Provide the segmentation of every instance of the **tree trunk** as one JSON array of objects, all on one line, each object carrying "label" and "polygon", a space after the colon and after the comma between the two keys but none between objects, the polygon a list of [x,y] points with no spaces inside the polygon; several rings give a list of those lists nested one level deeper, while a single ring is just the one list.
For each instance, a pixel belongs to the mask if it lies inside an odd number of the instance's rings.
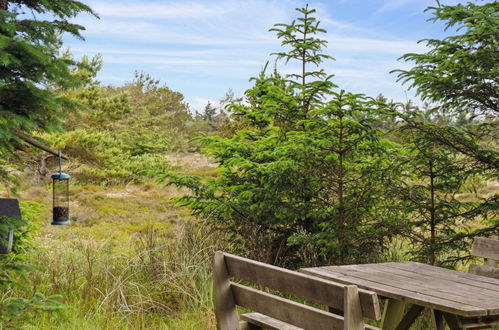
[{"label": "tree trunk", "polygon": [[435,250],[436,236],[436,228],[435,195],[434,178],[435,176],[433,170],[433,161],[431,160],[429,161],[430,179],[430,191],[431,195],[430,218],[430,247],[428,255],[428,260],[429,264],[434,265],[436,260]]},{"label": "tree trunk", "polygon": [[[308,111],[307,106],[305,100],[306,86],[305,88],[306,82],[306,51],[307,50],[303,49],[302,54],[302,105],[304,114],[304,118],[307,118]],[[306,44],[307,32],[307,20],[308,16],[309,15],[305,14],[304,21],[303,43],[304,44]]]},{"label": "tree trunk", "polygon": [[340,260],[341,264],[345,263],[347,251],[346,252],[345,231],[345,219],[344,196],[344,188],[343,175],[344,177],[343,168],[343,155],[342,152],[339,156],[339,169],[338,198],[339,202],[338,215],[338,240],[340,252]]},{"label": "tree trunk", "polygon": [[[338,200],[339,204],[338,211],[338,218],[337,222],[338,228],[338,241],[340,253],[340,263],[343,264],[345,263],[347,254],[348,252],[346,247],[345,232],[345,227],[346,219],[344,201],[344,162],[343,139],[343,128],[341,125],[339,135],[339,145],[340,149],[338,157],[339,157],[338,182]],[[342,119],[340,116],[340,122]]]}]

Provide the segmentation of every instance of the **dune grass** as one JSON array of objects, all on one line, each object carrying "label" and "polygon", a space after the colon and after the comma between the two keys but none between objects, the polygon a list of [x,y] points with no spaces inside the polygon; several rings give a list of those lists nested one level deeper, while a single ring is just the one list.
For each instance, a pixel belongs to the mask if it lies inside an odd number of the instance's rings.
[{"label": "dune grass", "polygon": [[42,292],[47,295],[61,294],[67,309],[57,314],[46,314],[27,327],[41,329],[214,329],[214,318],[211,299],[211,256],[214,250],[225,248],[225,239],[202,225],[185,211],[171,205],[170,198],[179,192],[151,183],[133,186],[121,186],[73,185],[71,192],[71,226],[50,226],[50,190],[48,185],[29,186],[21,192],[21,199],[36,201],[43,205],[40,217],[47,220],[36,238],[35,247],[27,256],[28,261],[41,266],[43,270],[29,274],[31,282],[27,288],[18,288],[8,294],[19,296],[28,295],[33,292]]}]

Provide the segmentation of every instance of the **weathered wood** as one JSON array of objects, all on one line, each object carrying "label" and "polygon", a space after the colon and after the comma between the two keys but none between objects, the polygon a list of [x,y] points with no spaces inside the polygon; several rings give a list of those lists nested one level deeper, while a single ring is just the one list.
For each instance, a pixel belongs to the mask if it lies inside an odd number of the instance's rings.
[{"label": "weathered wood", "polygon": [[[327,279],[347,284],[353,284],[364,289],[373,291],[377,293],[381,296],[396,299],[407,303],[416,304],[430,308],[438,309],[464,316],[475,316],[488,315],[488,309],[446,299],[443,299],[437,296],[429,294],[421,294],[418,290],[412,291],[403,287],[391,285],[389,279],[381,280],[369,280],[370,276],[358,271],[347,271],[349,266],[340,266],[338,267],[327,267],[309,268],[303,269],[304,272]],[[469,276],[480,277],[475,275],[465,274]]]},{"label": "weathered wood", "polygon": [[492,292],[447,280],[429,277],[425,275],[416,274],[407,271],[384,266],[384,264],[378,264],[371,267],[363,267],[363,265],[354,265],[348,266],[349,272],[356,272],[361,277],[375,281],[389,283],[393,286],[404,289],[457,302],[489,309],[491,313],[499,313],[498,296]]},{"label": "weathered wood", "polygon": [[474,240],[472,250],[472,255],[475,256],[495,260],[499,260],[499,240],[490,238],[476,237]]},{"label": "weathered wood", "polygon": [[300,304],[296,302],[273,295],[242,285],[235,283],[231,283],[231,287],[235,302],[238,305],[277,319],[286,323],[307,329],[332,329],[343,330],[343,317],[335,315],[325,311],[312,307]]},{"label": "weathered wood", "polygon": [[240,328],[236,306],[231,289],[230,279],[227,271],[223,252],[215,252],[213,259],[213,297],[218,330],[239,330]]},{"label": "weathered wood", "polygon": [[435,310],[431,310],[433,327],[434,327],[435,330],[445,330],[445,327],[443,315],[441,311]]},{"label": "weathered wood", "polygon": [[[321,279],[297,272],[262,263],[226,253],[225,258],[226,263],[229,274],[236,278],[254,283],[278,291],[298,296],[308,301],[331,307],[337,310],[343,310],[344,285]],[[364,317],[377,320],[381,319],[381,315],[378,298],[374,292],[363,290],[359,290],[361,308]]]},{"label": "weathered wood", "polygon": [[497,319],[475,318],[473,319],[461,319],[460,321],[463,328],[464,329],[489,329],[493,327],[491,326],[498,325],[499,325],[499,320]]},{"label": "weathered wood", "polygon": [[[250,329],[251,327],[280,328],[291,326],[306,329],[343,329],[354,330],[367,329],[371,330],[380,329],[363,323],[363,313],[359,291],[355,285],[347,286],[299,273],[221,252],[217,252],[214,257],[214,291],[215,313],[217,320],[217,328],[221,330]],[[330,306],[332,301],[339,300],[343,302],[337,307],[344,312],[344,316],[338,315],[240,284],[231,281],[231,278],[250,282],[304,299]],[[252,310],[258,314],[250,313],[243,317],[244,322],[238,324],[236,305]],[[371,304],[378,304],[377,295],[362,289],[365,303],[369,300]],[[379,318],[379,305],[364,308],[375,318]],[[319,298],[314,297],[315,293]],[[310,282],[319,284],[309,284]]]},{"label": "weathered wood", "polygon": [[499,268],[486,265],[481,265],[471,264],[469,268],[469,273],[475,274],[492,278],[499,279]]},{"label": "weathered wood", "polygon": [[263,330],[263,328],[262,327],[255,324],[250,323],[246,321],[241,321],[239,322],[240,330]]},{"label": "weathered wood", "polygon": [[[475,286],[470,286],[470,284],[465,284],[458,281],[449,281],[449,278],[440,277],[436,277],[432,275],[423,273],[415,273],[414,270],[402,269],[389,266],[382,267],[383,271],[392,274],[396,274],[402,276],[401,278],[406,280],[416,285],[423,285],[429,289],[437,290],[439,292],[443,292],[443,296],[445,296],[450,292],[452,292],[454,296],[460,292],[465,292],[465,299],[469,295],[466,293],[471,290],[475,293],[480,293],[480,301],[484,298],[493,299],[497,298],[499,292]],[[457,299],[460,299],[458,295]]]},{"label": "weathered wood", "polygon": [[364,329],[364,324],[362,316],[362,312],[358,289],[355,285],[346,285],[344,288],[344,330],[360,330]]},{"label": "weathered wood", "polygon": [[405,305],[403,301],[393,299],[389,299],[385,304],[384,312],[383,313],[382,324],[381,328],[384,330],[395,330],[398,325],[403,318]]},{"label": "weathered wood", "polygon": [[443,316],[450,329],[451,330],[461,330],[462,328],[461,324],[460,324],[459,320],[456,315],[447,313],[443,313]]},{"label": "weathered wood", "polygon": [[396,330],[408,330],[410,327],[421,313],[424,309],[424,307],[417,305],[412,305],[403,317],[401,321],[399,323],[396,328]]},{"label": "weathered wood", "polygon": [[491,279],[467,273],[459,272],[447,269],[414,262],[402,262],[398,263],[386,263],[385,265],[388,267],[403,269],[407,270],[411,272],[436,278],[448,280],[452,280],[452,282],[469,285],[472,287],[480,288],[499,293],[499,280],[495,279]]},{"label": "weathered wood", "polygon": [[[52,154],[56,156],[58,156],[58,151],[52,149],[41,142],[28,135],[20,130],[14,129],[13,132],[15,135],[24,141],[40,149]],[[63,155],[62,154],[60,158],[67,159],[67,157]]]},{"label": "weathered wood", "polygon": [[255,325],[255,328],[261,328],[273,330],[304,330],[304,329],[281,321],[263,314],[259,313],[247,313],[241,315],[241,319],[246,321],[247,323]]}]

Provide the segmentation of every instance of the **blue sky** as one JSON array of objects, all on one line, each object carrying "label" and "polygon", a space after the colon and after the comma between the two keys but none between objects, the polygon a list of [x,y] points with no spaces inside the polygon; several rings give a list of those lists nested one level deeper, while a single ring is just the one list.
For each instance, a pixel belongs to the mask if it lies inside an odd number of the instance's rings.
[{"label": "blue sky", "polygon": [[[317,10],[316,16],[328,33],[322,36],[329,42],[325,52],[337,59],[323,65],[327,72],[336,76],[332,80],[344,90],[375,96],[381,93],[397,101],[405,101],[409,98],[414,99],[414,93],[396,81],[396,74],[389,74],[389,70],[409,68],[410,64],[396,60],[406,52],[425,52],[425,46],[416,42],[424,38],[444,37],[443,25],[425,21],[431,16],[423,10],[436,2],[431,0],[340,0],[318,1],[278,0],[214,0],[210,1],[108,0],[104,1],[82,0],[93,8],[100,16],[99,20],[89,16],[80,16],[74,21],[86,27],[84,42],[69,37],[64,40],[75,56],[102,54],[105,65],[97,78],[104,84],[120,85],[133,79],[134,70],[144,71],[171,88],[184,94],[192,110],[201,110],[209,100],[215,103],[231,88],[238,96],[251,86],[249,78],[257,75],[267,60],[272,59],[270,53],[280,50],[280,43],[269,29],[276,23],[288,23],[297,16],[296,7],[303,7],[306,3]],[[285,66],[283,62],[278,67],[281,72],[293,72],[293,65]],[[458,0],[441,0],[442,4],[457,4]]]}]

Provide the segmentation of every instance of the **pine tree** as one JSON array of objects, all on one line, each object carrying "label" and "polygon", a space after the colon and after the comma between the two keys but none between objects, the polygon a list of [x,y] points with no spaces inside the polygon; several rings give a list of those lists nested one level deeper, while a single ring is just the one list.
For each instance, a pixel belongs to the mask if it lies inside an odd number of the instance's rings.
[{"label": "pine tree", "polygon": [[[76,103],[55,93],[54,88],[61,90],[77,86],[80,82],[77,76],[72,74],[71,67],[77,65],[75,61],[60,54],[61,40],[61,33],[68,33],[76,37],[81,38],[80,32],[85,28],[69,21],[80,13],[90,13],[95,15],[89,7],[78,1],[70,0],[35,1],[13,0],[3,0],[0,4],[0,63],[2,67],[0,71],[0,155],[4,155],[7,151],[12,150],[15,139],[14,130],[52,130],[58,127],[67,110],[76,108]],[[41,19],[35,16],[52,18]]]},{"label": "pine tree", "polygon": [[[409,237],[413,247],[411,251],[415,260],[439,265],[452,266],[458,261],[468,258],[472,237],[493,234],[499,232],[499,222],[497,216],[499,201],[497,194],[487,197],[481,196],[477,192],[483,182],[487,182],[487,178],[493,178],[493,170],[484,171],[483,167],[474,159],[445,144],[440,143],[430,134],[436,126],[424,122],[433,110],[429,109],[423,114],[414,111],[404,116],[404,123],[400,129],[405,149],[402,159],[406,171],[397,192],[405,207],[405,212],[412,228]],[[480,148],[475,138],[475,144],[469,147]],[[430,127],[423,131],[421,127]]]},{"label": "pine tree", "polygon": [[453,6],[440,5],[436,7],[430,7],[426,10],[434,12],[431,21],[441,21],[445,22],[446,29],[456,28],[461,34],[452,35],[443,39],[426,39],[419,42],[425,42],[430,49],[427,53],[421,54],[409,53],[400,57],[406,61],[411,61],[416,64],[410,70],[396,70],[399,74],[399,80],[410,83],[410,87],[415,88],[420,96],[425,100],[433,102],[447,109],[462,112],[471,110],[478,113],[499,113],[499,2],[493,1],[485,4],[475,4],[470,2]]},{"label": "pine tree", "polygon": [[266,74],[266,65],[260,76],[253,78],[254,86],[245,92],[246,102],[233,104],[228,109],[244,125],[230,138],[204,137],[199,140],[206,146],[206,152],[220,164],[219,177],[202,182],[199,177],[170,175],[170,183],[189,188],[192,193],[181,197],[178,201],[212,224],[234,235],[252,257],[269,262],[293,265],[331,263],[361,262],[376,259],[387,240],[402,229],[396,215],[391,213],[391,198],[383,196],[383,189],[395,175],[391,175],[395,169],[390,167],[389,154],[396,151],[394,145],[383,139],[383,131],[375,128],[376,117],[387,109],[383,104],[365,96],[343,92],[334,92],[331,77],[321,69],[312,69],[330,57],[321,53],[325,42],[316,36],[325,31],[319,28],[319,22],[311,15],[316,11],[305,8],[296,9],[302,16],[288,25],[279,24],[273,29],[286,47],[291,47],[288,51],[275,53],[286,62],[298,61],[300,73],[283,76],[276,69],[270,74]]},{"label": "pine tree", "polygon": [[424,40],[430,50],[423,54],[405,54],[402,59],[414,62],[414,67],[408,70],[398,70],[400,80],[411,85],[424,100],[431,103],[423,113],[414,117],[414,111],[407,111],[402,116],[404,123],[404,136],[410,151],[407,155],[409,173],[418,179],[407,182],[400,195],[406,197],[409,218],[413,219],[414,230],[411,237],[414,244],[416,257],[425,262],[451,265],[461,259],[469,257],[471,238],[478,235],[485,235],[499,232],[497,216],[499,205],[497,193],[484,198],[475,191],[473,201],[462,200],[462,194],[476,188],[473,182],[486,183],[497,178],[499,167],[499,153],[497,147],[497,121],[499,90],[499,3],[495,1],[483,4],[468,3],[451,6],[440,5],[428,8],[434,15],[431,20],[444,22],[447,30],[455,28],[457,33],[443,39]]},{"label": "pine tree", "polygon": [[215,127],[215,123],[217,112],[217,108],[212,105],[211,102],[208,102],[205,107],[204,110],[203,115],[202,113],[201,119],[207,122],[211,127]]}]

